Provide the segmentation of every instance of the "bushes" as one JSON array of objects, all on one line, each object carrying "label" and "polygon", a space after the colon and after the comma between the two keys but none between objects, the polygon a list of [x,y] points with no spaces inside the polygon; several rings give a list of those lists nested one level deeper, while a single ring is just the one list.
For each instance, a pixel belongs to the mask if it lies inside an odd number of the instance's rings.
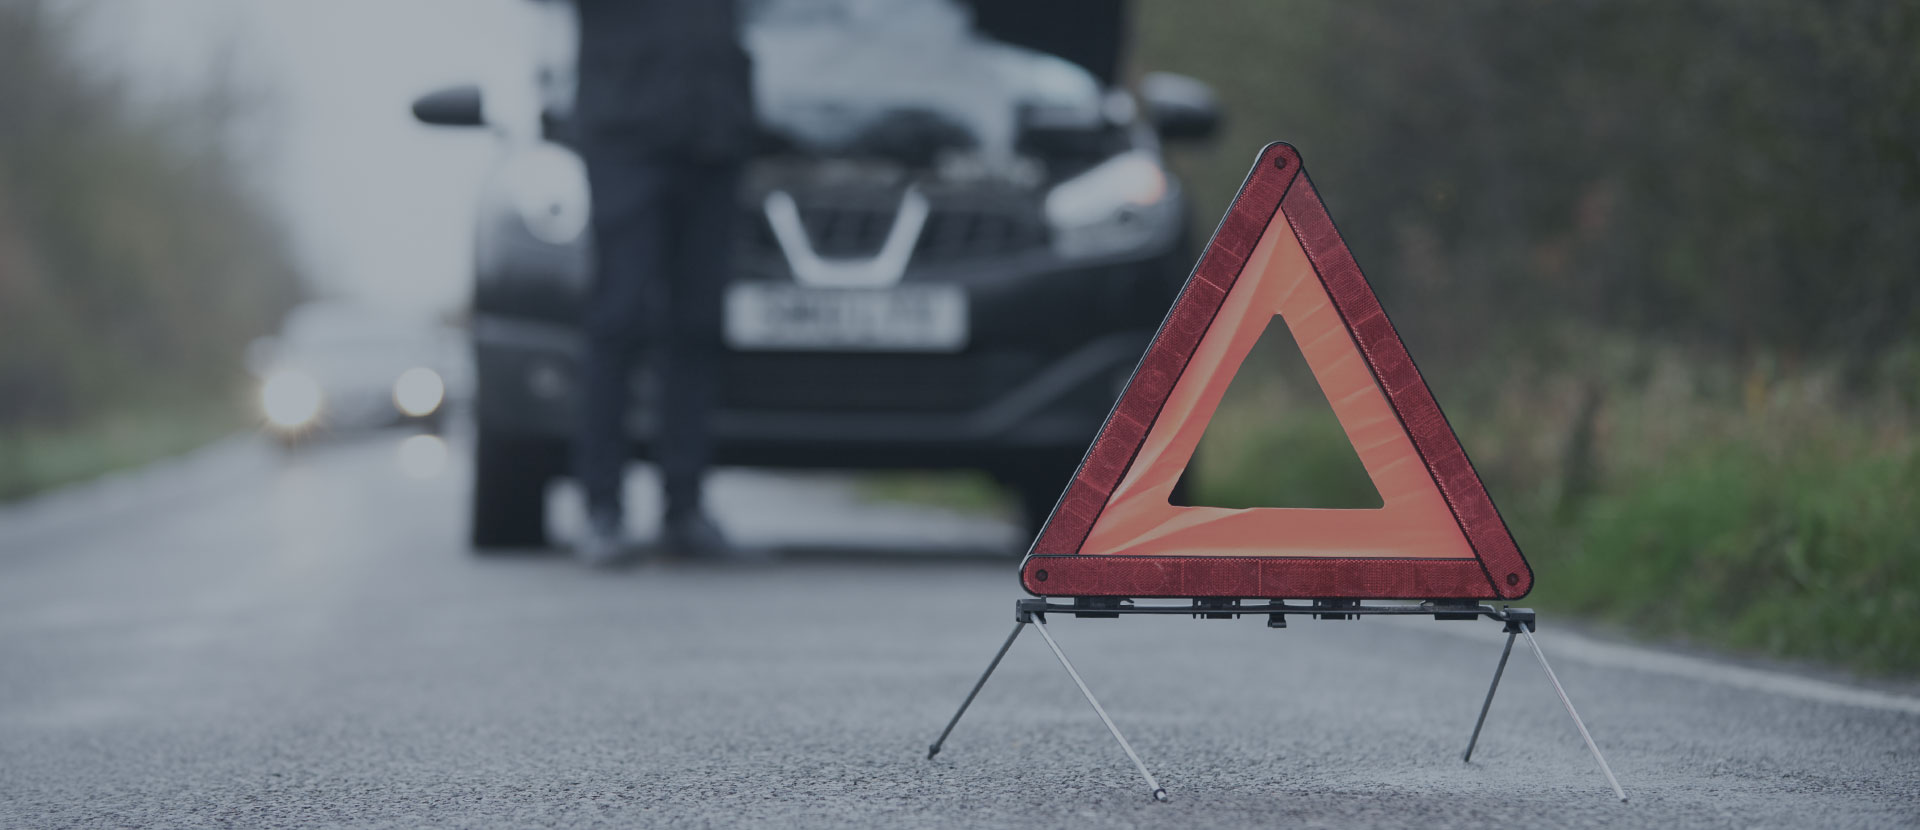
[{"label": "bushes", "polygon": [[1771,654],[1839,662],[1870,670],[1920,670],[1920,454],[1911,443],[1891,448],[1839,447],[1826,436],[1808,435],[1783,455],[1746,441],[1713,442],[1670,462],[1627,476],[1594,499],[1566,526],[1533,526],[1541,603],[1607,618],[1642,632],[1674,634]]},{"label": "bushes", "polygon": [[[232,108],[217,89],[204,100],[178,101],[170,117],[139,113],[114,83],[67,54],[71,5],[28,1],[0,5],[0,229],[0,458],[10,468],[5,489],[13,493],[99,469],[100,464],[49,463],[63,472],[42,477],[30,443],[111,426],[117,435],[175,433],[175,429],[127,428],[128,420],[146,417],[172,422],[225,408],[247,341],[267,330],[294,295],[297,279],[278,231],[229,155],[220,114]],[[180,442],[172,439],[148,453],[54,453],[60,458],[139,458]]]},{"label": "bushes", "polygon": [[1202,216],[1220,216],[1259,146],[1276,139],[1297,143],[1343,232],[1391,310],[1421,309],[1399,320],[1425,365],[1530,347],[1568,321],[1673,343],[1705,345],[1744,359],[1766,350],[1798,358],[1842,357],[1858,386],[1859,371],[1920,327],[1920,194],[1920,0],[1853,0],[1816,4],[1777,0],[1408,3],[1389,0],[1226,0],[1198,13],[1178,0],[1140,0],[1138,66],[1189,73],[1217,85],[1230,120],[1217,151],[1183,158]]},{"label": "bushes", "polygon": [[[1199,13],[1187,2],[1140,0],[1138,67],[1190,73],[1217,86],[1230,121],[1217,150],[1179,157],[1202,216],[1221,214],[1259,145],[1278,139],[1299,145],[1331,210],[1539,572],[1537,602],[1725,645],[1884,670],[1920,672],[1920,460],[1920,279],[1920,59],[1920,0],[1758,0],[1403,3],[1384,0],[1224,0]],[[1242,406],[1221,415],[1238,448],[1204,453],[1200,491],[1211,503],[1293,503],[1351,489],[1352,481],[1317,469],[1339,431],[1299,420],[1300,407]]]}]

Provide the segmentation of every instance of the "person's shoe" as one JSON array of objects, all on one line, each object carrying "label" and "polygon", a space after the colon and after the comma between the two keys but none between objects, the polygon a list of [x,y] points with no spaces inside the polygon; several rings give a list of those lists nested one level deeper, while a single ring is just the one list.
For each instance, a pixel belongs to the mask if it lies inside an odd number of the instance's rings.
[{"label": "person's shoe", "polygon": [[604,568],[624,563],[628,555],[628,550],[621,532],[621,521],[612,515],[598,515],[591,518],[585,536],[578,541],[574,549],[575,558],[582,563],[591,567]]},{"label": "person's shoe", "polygon": [[690,559],[732,559],[737,552],[714,521],[702,511],[691,511],[667,516],[663,523],[662,544],[665,550],[673,556]]}]

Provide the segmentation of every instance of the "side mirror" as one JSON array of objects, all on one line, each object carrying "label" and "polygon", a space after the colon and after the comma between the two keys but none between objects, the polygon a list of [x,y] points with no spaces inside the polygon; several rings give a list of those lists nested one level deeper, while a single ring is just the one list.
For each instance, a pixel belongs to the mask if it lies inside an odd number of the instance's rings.
[{"label": "side mirror", "polygon": [[412,104],[413,117],[424,124],[440,126],[477,127],[485,125],[482,90],[476,85],[462,85],[442,89],[423,95]]},{"label": "side mirror", "polygon": [[1143,77],[1140,84],[1140,93],[1148,115],[1160,136],[1167,140],[1197,140],[1211,138],[1217,133],[1222,119],[1222,113],[1215,92],[1208,84],[1188,76],[1164,72],[1150,72]]}]

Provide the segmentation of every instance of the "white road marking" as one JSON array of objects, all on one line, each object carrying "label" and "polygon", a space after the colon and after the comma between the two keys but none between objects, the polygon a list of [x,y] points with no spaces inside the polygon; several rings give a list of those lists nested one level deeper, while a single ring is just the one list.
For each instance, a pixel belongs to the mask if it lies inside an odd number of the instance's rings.
[{"label": "white road marking", "polygon": [[[1551,660],[1566,659],[1602,668],[1623,669],[1790,697],[1813,702],[1848,706],[1920,716],[1920,698],[1858,687],[1781,672],[1744,667],[1637,646],[1605,642],[1565,630],[1550,630],[1538,635]],[[1497,643],[1502,635],[1497,627],[1486,624],[1451,623],[1435,626],[1426,617],[1390,618],[1393,622],[1410,625],[1424,622],[1423,629]]]}]

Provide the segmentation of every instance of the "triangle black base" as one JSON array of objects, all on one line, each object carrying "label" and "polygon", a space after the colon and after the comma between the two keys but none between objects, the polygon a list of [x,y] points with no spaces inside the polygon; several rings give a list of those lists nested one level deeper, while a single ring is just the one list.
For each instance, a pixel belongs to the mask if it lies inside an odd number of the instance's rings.
[{"label": "triangle black base", "polygon": [[1412,605],[1365,605],[1355,601],[1317,600],[1303,604],[1278,601],[1244,603],[1240,600],[1197,597],[1184,606],[1170,604],[1138,605],[1129,600],[1103,597],[1075,599],[1067,605],[1040,598],[1017,599],[1015,627],[934,743],[927,749],[929,761],[940,753],[948,737],[1025,628],[1034,627],[1141,774],[1155,801],[1167,802],[1167,794],[1102,707],[1047,630],[1046,617],[1049,613],[1085,618],[1115,618],[1128,615],[1188,615],[1198,618],[1236,618],[1242,615],[1267,614],[1269,628],[1285,628],[1287,616],[1309,616],[1316,619],[1355,619],[1368,616],[1432,616],[1437,620],[1473,620],[1484,618],[1501,623],[1508,637],[1462,761],[1469,763],[1517,637],[1524,636],[1614,793],[1623,803],[1628,800],[1612,771],[1548,663],[1533,634],[1537,626],[1537,615],[1530,609],[1491,606],[1482,604],[1429,602]]}]

